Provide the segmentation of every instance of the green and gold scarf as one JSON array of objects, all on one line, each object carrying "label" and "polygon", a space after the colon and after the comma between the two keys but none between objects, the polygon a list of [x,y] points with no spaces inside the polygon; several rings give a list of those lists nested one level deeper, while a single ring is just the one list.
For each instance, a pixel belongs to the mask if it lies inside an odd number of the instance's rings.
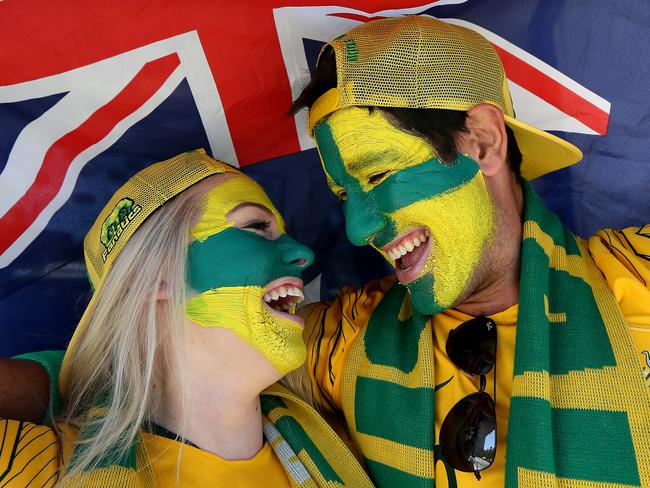
[{"label": "green and gold scarf", "polygon": [[522,249],[522,262],[513,387],[510,414],[506,468],[506,487],[568,486],[575,487],[594,487],[650,486],[650,394],[644,382],[628,326],[611,292],[585,247],[561,223],[556,215],[548,211],[532,189],[525,184],[525,214]]},{"label": "green and gold scarf", "polygon": [[[506,461],[506,486],[533,488],[551,487],[602,488],[650,486],[650,395],[643,380],[627,324],[603,278],[586,249],[542,202],[529,185],[524,182],[525,203],[515,361]],[[369,473],[379,487],[432,487],[436,461],[440,463],[439,446],[435,446],[435,394],[431,321],[409,309],[405,288],[396,284],[386,294],[375,310],[367,326],[352,346],[343,372],[342,385],[343,411],[352,436],[363,453]]]}]

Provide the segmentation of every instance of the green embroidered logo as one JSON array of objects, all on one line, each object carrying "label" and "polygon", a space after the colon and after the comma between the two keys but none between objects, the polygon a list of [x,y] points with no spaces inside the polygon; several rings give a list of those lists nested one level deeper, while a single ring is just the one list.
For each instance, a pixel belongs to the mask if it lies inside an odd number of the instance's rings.
[{"label": "green embroidered logo", "polygon": [[358,48],[356,42],[352,39],[348,39],[344,42],[346,53],[346,57],[348,62],[358,62],[359,58]]},{"label": "green embroidered logo", "polygon": [[105,248],[102,254],[102,258],[104,263],[125,229],[142,209],[140,205],[136,204],[132,199],[124,198],[119,201],[109,216],[105,220],[102,225],[100,239]]}]

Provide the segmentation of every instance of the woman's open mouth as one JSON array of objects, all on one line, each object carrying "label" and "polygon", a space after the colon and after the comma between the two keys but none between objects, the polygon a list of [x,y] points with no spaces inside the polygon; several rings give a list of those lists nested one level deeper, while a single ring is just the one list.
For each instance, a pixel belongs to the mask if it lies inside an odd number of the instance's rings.
[{"label": "woman's open mouth", "polygon": [[294,277],[284,277],[275,280],[266,285],[263,297],[264,305],[269,307],[274,315],[289,319],[299,324],[303,324],[302,318],[296,314],[297,306],[304,300],[302,280]]},{"label": "woman's open mouth", "polygon": [[382,248],[395,262],[396,277],[403,285],[411,282],[418,278],[428,259],[431,249],[431,244],[430,231],[423,227],[406,233],[400,236],[387,245]]}]

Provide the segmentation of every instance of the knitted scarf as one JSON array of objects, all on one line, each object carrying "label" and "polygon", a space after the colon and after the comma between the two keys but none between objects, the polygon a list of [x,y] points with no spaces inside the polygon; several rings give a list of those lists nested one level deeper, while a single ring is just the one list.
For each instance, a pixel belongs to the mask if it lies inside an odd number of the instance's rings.
[{"label": "knitted scarf", "polygon": [[[525,198],[523,240],[521,251],[521,274],[514,372],[506,461],[506,488],[584,487],[601,488],[650,486],[650,395],[644,382],[627,325],[609,289],[586,249],[542,202],[529,185],[524,183]],[[434,446],[435,394],[431,322],[409,308],[405,288],[397,284],[387,292],[350,350],[342,376],[343,411],[352,436],[364,455],[364,460],[374,482],[381,487],[432,487],[436,461],[441,461],[440,446]]]},{"label": "knitted scarf", "polygon": [[511,402],[506,465],[506,487],[568,486],[585,487],[650,486],[650,394],[644,382],[628,326],[609,288],[584,246],[561,223],[555,214],[548,211],[533,190],[526,184],[521,277],[512,398]]}]

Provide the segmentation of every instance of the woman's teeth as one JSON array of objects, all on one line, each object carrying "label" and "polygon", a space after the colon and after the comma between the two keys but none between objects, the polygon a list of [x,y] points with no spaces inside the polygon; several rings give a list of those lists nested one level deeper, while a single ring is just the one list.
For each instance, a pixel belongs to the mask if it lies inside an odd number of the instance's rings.
[{"label": "woman's teeth", "polygon": [[288,296],[293,297],[298,297],[300,302],[305,298],[302,292],[299,288],[290,286],[289,287],[281,286],[270,291],[264,294],[264,300],[267,304],[274,300]]},{"label": "woman's teeth", "polygon": [[300,288],[292,286],[281,286],[265,293],[263,299],[269,306],[275,310],[283,312],[295,313],[297,305],[298,305],[304,300],[304,296]]},{"label": "woman's teeth", "polygon": [[421,232],[417,235],[404,240],[394,247],[388,250],[387,252],[390,258],[394,260],[397,260],[414,249],[419,246],[427,240],[429,233],[428,229]]}]

